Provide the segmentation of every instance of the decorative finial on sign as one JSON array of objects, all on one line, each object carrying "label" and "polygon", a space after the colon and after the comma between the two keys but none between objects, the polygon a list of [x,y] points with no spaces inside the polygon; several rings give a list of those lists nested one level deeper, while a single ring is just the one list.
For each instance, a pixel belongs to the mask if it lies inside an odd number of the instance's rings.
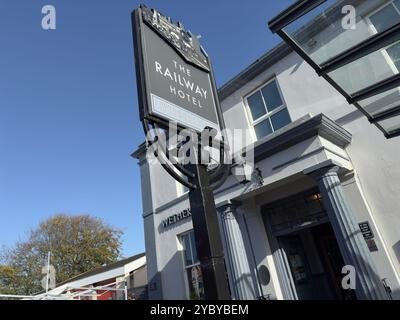
[{"label": "decorative finial on sign", "polygon": [[186,32],[184,26],[180,21],[174,24],[171,18],[164,16],[159,12],[153,9],[148,8],[142,4],[141,9],[142,9],[143,21],[150,27],[158,33],[175,48],[185,60],[208,72],[210,71],[208,59],[200,49],[199,36],[194,37],[190,31]]}]

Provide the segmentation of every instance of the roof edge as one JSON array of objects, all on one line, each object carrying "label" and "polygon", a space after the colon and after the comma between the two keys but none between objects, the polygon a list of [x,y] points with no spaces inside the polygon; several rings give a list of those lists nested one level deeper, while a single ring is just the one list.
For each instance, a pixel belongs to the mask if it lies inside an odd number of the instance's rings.
[{"label": "roof edge", "polygon": [[137,260],[146,256],[146,252],[143,252],[138,254],[118,261],[108,264],[109,265],[99,267],[85,272],[70,278],[62,282],[58,283],[57,283],[56,287],[59,287],[70,282],[79,280],[84,278],[102,273],[113,269],[118,268],[136,260]]},{"label": "roof edge", "polygon": [[263,55],[234,77],[218,89],[219,98],[221,102],[233,93],[243,86],[243,84],[249,82],[268,68],[276,63],[294,51],[289,45],[284,42],[281,42],[276,46]]}]

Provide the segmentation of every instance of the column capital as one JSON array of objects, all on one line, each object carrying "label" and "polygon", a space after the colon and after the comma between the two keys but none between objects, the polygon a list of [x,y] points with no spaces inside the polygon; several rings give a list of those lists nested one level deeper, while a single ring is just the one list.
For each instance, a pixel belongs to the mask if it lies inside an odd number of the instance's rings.
[{"label": "column capital", "polygon": [[217,210],[221,215],[223,219],[235,219],[235,216],[236,210],[240,204],[241,203],[233,201],[227,200],[229,201],[225,201],[218,206],[217,209]]},{"label": "column capital", "polygon": [[339,171],[340,171],[341,167],[337,162],[330,160],[324,162],[314,166],[308,168],[304,170],[303,171],[304,174],[309,176],[313,178],[317,181],[318,181],[323,177],[330,176],[328,175],[333,175],[337,176]]},{"label": "column capital", "polygon": [[325,167],[321,168],[309,173],[308,175],[318,181],[319,180],[325,177],[330,176],[338,176],[338,171],[339,173],[340,167],[338,166],[327,166],[329,167]]}]

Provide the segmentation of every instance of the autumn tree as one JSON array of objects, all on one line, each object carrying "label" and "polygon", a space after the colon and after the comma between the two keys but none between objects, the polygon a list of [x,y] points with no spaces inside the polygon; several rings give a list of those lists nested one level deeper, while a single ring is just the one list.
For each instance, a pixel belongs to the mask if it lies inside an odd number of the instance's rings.
[{"label": "autumn tree", "polygon": [[3,258],[0,267],[0,293],[8,293],[30,295],[41,291],[42,267],[46,264],[48,252],[51,252],[51,263],[56,269],[56,282],[60,283],[72,277],[93,269],[116,261],[120,257],[121,241],[122,232],[106,224],[100,219],[87,215],[76,216],[56,215],[40,223],[38,227],[30,232],[27,241],[19,242],[11,249],[2,252]]},{"label": "autumn tree", "polygon": [[5,294],[15,294],[18,290],[17,272],[13,267],[6,265],[0,265],[0,293]]}]

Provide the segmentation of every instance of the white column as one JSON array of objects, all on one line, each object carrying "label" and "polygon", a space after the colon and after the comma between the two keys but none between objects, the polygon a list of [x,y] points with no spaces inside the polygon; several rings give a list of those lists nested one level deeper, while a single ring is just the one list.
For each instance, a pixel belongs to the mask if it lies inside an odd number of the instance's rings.
[{"label": "white column", "polygon": [[317,170],[309,174],[318,182],[324,205],[335,233],[345,263],[354,267],[356,272],[356,294],[359,300],[379,300],[388,298],[371,257],[371,255],[359,228],[356,222],[343,190],[338,174],[339,167],[335,166],[329,166]]},{"label": "white column", "polygon": [[223,234],[223,238],[226,254],[226,263],[228,264],[227,268],[229,269],[230,273],[231,288],[234,299],[241,300],[253,300],[257,298],[249,262],[247,258],[244,241],[237,218],[236,208],[230,204],[219,208],[218,209],[221,215],[221,227]]}]

